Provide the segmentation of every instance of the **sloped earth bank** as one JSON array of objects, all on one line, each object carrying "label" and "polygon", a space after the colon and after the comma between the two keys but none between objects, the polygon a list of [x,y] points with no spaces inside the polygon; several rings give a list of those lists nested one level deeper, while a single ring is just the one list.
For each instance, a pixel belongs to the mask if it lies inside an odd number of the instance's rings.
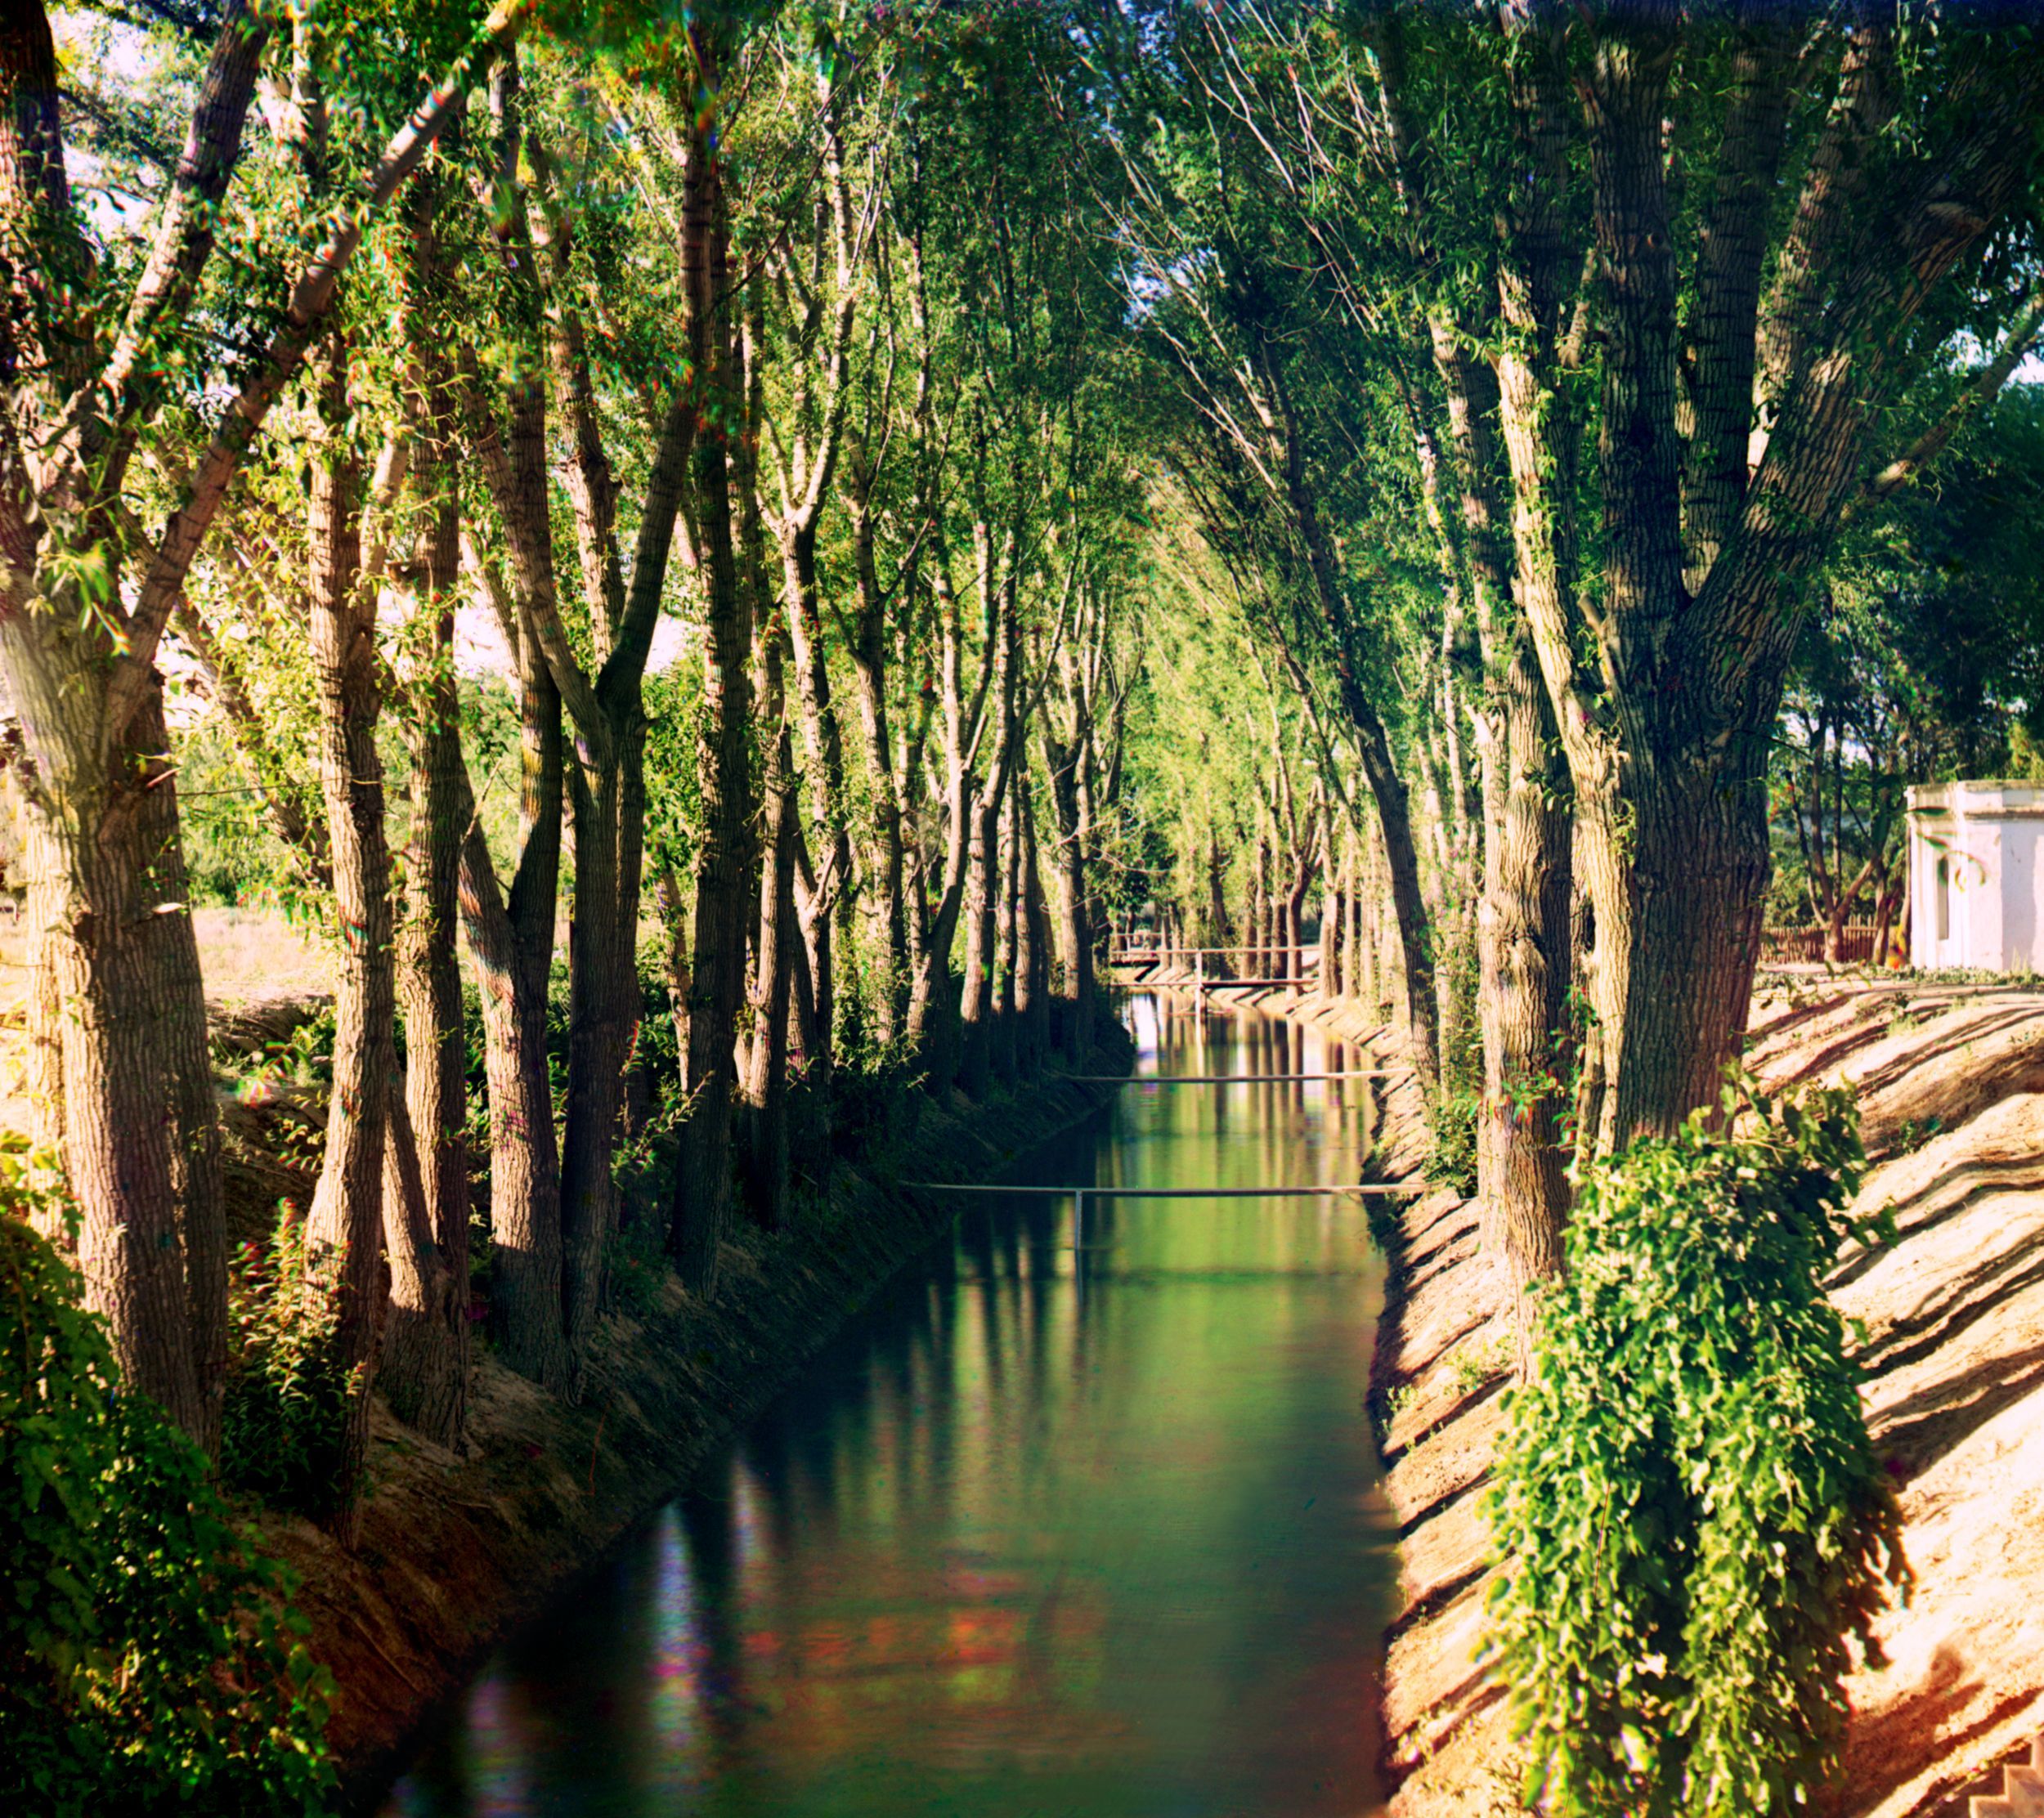
[{"label": "sloped earth bank", "polygon": [[[482,1355],[470,1386],[468,1452],[460,1457],[426,1442],[377,1406],[370,1461],[370,1493],[352,1553],[309,1522],[269,1515],[257,1524],[262,1542],[302,1575],[298,1603],[313,1625],[309,1646],[339,1683],[329,1735],[356,1807],[377,1794],[419,1719],[462,1683],[477,1660],[561,1584],[675,1492],[712,1447],[764,1406],[899,1268],[948,1227],[954,1207],[892,1182],[989,1178],[1096,1113],[1113,1090],[1048,1074],[986,1104],[921,1103],[912,1134],[834,1173],[828,1195],[777,1234],[743,1225],[724,1249],[722,1287],[714,1305],[696,1302],[669,1276],[643,1316],[605,1319],[580,1400],[571,1406]],[[1125,1031],[1111,1023],[1084,1072],[1128,1072],[1134,1051]],[[261,1131],[232,1131],[252,1152]]]},{"label": "sloped earth bank", "polygon": [[[1840,1309],[1863,1324],[1869,1431],[1900,1494],[1914,1590],[1879,1628],[1889,1664],[1853,1677],[1846,1772],[1827,1802],[1831,1818],[1961,1818],[1969,1793],[2000,1790],[1999,1766],[2022,1759],[2044,1724],[2044,992],[2021,987],[1805,976],[1765,979],[1754,1009],[1749,1063],[1769,1087],[1845,1081],[1858,1087],[1871,1169],[1858,1206],[1894,1206],[1900,1241],[1875,1255],[1847,1252],[1831,1280]],[[1404,1207],[1371,1385],[1389,1495],[1400,1521],[1403,1607],[1387,1635],[1383,1717],[1392,1818],[1516,1813],[1519,1770],[1481,1655],[1487,1539],[1477,1507],[1499,1429],[1508,1340],[1504,1292],[1478,1251],[1475,1205],[1437,1192]],[[1380,1166],[1387,1176],[1418,1166],[1425,1143],[1417,1092],[1408,1081],[1391,1089]],[[1271,995],[1258,1006],[1376,1039],[1350,1007]]]}]

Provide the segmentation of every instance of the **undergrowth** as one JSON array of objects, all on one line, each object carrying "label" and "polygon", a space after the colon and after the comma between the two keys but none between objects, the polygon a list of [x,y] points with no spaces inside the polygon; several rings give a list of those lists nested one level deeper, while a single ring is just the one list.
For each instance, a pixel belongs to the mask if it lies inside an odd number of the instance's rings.
[{"label": "undergrowth", "polygon": [[1443,1090],[1428,1101],[1425,1115],[1432,1140],[1422,1170],[1423,1178],[1432,1185],[1449,1189],[1464,1198],[1472,1197],[1478,1189],[1477,1139],[1481,1107],[1481,1094],[1472,1088]]},{"label": "undergrowth", "polygon": [[291,1574],[242,1539],[211,1480],[206,1457],[146,1398],[123,1390],[103,1322],[81,1306],[82,1282],[69,1259],[27,1221],[31,1211],[52,1211],[23,1146],[0,1149],[0,1811],[76,1818],[109,1814],[312,1814],[329,1809],[337,1782],[321,1739],[332,1681],[303,1646],[308,1625],[290,1608]]},{"label": "undergrowth", "polygon": [[338,1351],[339,1305],[338,1271],[316,1272],[308,1266],[303,1221],[286,1209],[267,1247],[246,1244],[229,1276],[230,1359],[225,1388],[221,1468],[223,1481],[276,1507],[321,1519],[332,1511],[332,1486],[344,1476],[341,1468],[351,1375]]}]

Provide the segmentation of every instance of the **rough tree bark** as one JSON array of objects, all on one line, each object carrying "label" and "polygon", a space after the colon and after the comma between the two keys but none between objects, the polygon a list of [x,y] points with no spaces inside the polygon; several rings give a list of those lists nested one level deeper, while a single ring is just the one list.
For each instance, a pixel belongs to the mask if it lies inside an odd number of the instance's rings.
[{"label": "rough tree bark", "polygon": [[769,820],[761,853],[757,955],[751,995],[753,1037],[742,1085],[748,1126],[748,1189],[753,1214],[768,1230],[782,1229],[787,1219],[790,1171],[789,1047],[791,974],[805,961],[797,951],[801,939],[795,910],[796,840],[798,826],[798,787],[790,733],[783,723],[774,741],[762,790]]},{"label": "rough tree bark", "polygon": [[[135,767],[136,719],[156,692],[156,648],[191,565],[246,452],[318,332],[367,227],[461,105],[477,70],[517,29],[525,0],[498,7],[395,138],[290,285],[281,324],[222,418],[159,537],[128,547],[121,490],[136,446],[162,397],[155,385],[210,254],[219,203],[235,163],[264,38],[240,4],[226,7],[147,259],[104,360],[91,320],[111,323],[69,204],[51,32],[34,0],[0,21],[0,231],[11,242],[0,318],[0,366],[29,380],[0,447],[0,647],[29,759],[29,812],[43,826],[35,845],[52,870],[36,893],[49,921],[36,935],[51,975],[36,1000],[62,1005],[63,1135],[68,1175],[85,1217],[80,1246],[91,1301],[105,1313],[128,1381],[198,1436],[209,1433],[213,1340],[191,1332],[186,1257],[178,1236],[173,1127],[208,1141],[191,1095],[191,1057],[204,1047],[202,1000],[161,969],[192,959],[151,931],[144,880],[175,819],[173,784]],[[72,555],[110,550],[137,584],[110,587],[102,611],[82,611]],[[55,328],[50,348],[38,345],[38,322]]]},{"label": "rough tree bark", "polygon": [[[573,1387],[572,1361],[564,1333],[560,1158],[547,1053],[546,1013],[556,924],[565,763],[561,692],[548,661],[541,626],[558,619],[546,463],[547,396],[544,378],[526,368],[507,383],[505,428],[476,383],[473,362],[464,354],[462,377],[467,441],[499,519],[513,581],[507,601],[488,557],[473,547],[464,552],[518,660],[521,739],[520,835],[509,887],[500,887],[479,824],[468,826],[461,851],[460,904],[481,996],[491,1112],[491,1337],[509,1367],[554,1390]],[[501,186],[518,147],[515,71],[500,65],[491,82]]]},{"label": "rough tree bark", "polygon": [[1067,742],[1051,726],[1048,709],[1038,714],[1038,737],[1050,796],[1054,830],[1052,931],[1058,969],[1055,987],[1056,1036],[1068,1059],[1081,1062],[1091,1050],[1092,1038],[1094,936],[1088,906],[1078,777],[1082,750],[1078,738]]},{"label": "rough tree bark", "polygon": [[908,1010],[908,1034],[932,1092],[948,1090],[958,1069],[961,1005],[953,994],[951,953],[966,896],[975,829],[986,791],[975,785],[972,757],[992,729],[999,707],[990,700],[997,665],[1009,646],[1006,627],[997,613],[1006,591],[993,592],[988,569],[983,566],[981,577],[989,624],[977,680],[969,697],[966,691],[964,636],[959,602],[950,577],[948,550],[936,539],[931,576],[939,607],[945,772],[944,797],[944,861],[935,903],[923,903]]},{"label": "rough tree bark", "polygon": [[[1486,685],[1477,707],[1484,737],[1478,769],[1484,872],[1475,916],[1484,1068],[1478,1159],[1487,1248],[1502,1258],[1517,1297],[1521,1369],[1531,1359],[1531,1284],[1559,1270],[1569,1191],[1561,1139],[1565,1108],[1559,1068],[1571,972],[1571,817],[1567,775],[1522,596],[1542,584],[1537,562],[1569,557],[1522,532],[1515,578],[1504,495],[1509,477],[1497,438],[1498,378],[1469,351],[1490,323],[1470,324],[1440,303],[1428,316],[1428,344],[1442,399],[1454,504],[1442,501],[1432,438],[1413,410],[1424,496],[1450,587],[1470,598]],[[1402,103],[1406,68],[1402,22],[1387,14],[1377,24],[1382,97],[1415,260],[1426,267],[1438,262],[1428,163],[1415,154]]]},{"label": "rough tree bark", "polygon": [[[401,1099],[393,1097],[386,1170],[386,1244],[392,1273],[381,1376],[394,1412],[439,1444],[458,1447],[463,1440],[470,1358],[466,1043],[457,941],[462,842],[474,809],[461,748],[459,689],[454,666],[455,598],[459,570],[459,508],[452,400],[444,365],[420,353],[412,373],[421,428],[413,471],[422,516],[410,562],[401,573],[432,634],[428,654],[405,701],[404,730],[410,755],[410,815],[404,869],[404,912],[396,933],[397,992],[406,1034],[406,1081]],[[429,219],[419,219],[414,235],[424,273],[434,270]],[[421,340],[433,324],[419,319]]]},{"label": "rough tree bark", "polygon": [[[703,830],[697,868],[694,957],[689,1013],[689,1077],[696,1099],[684,1134],[670,1225],[670,1243],[684,1283],[699,1296],[714,1292],[728,1213],[731,1121],[735,1081],[734,1035],[745,981],[751,826],[749,612],[738,580],[733,543],[728,421],[743,393],[743,374],[736,373],[725,314],[732,293],[714,122],[699,117],[690,141],[684,202],[684,243],[702,252],[688,266],[692,355],[705,404],[693,450],[693,498],[700,567],[706,585],[707,643],[702,741],[697,756]],[[695,38],[706,83],[715,88],[718,59],[707,33]]]},{"label": "rough tree bark", "polygon": [[[1915,358],[1908,330],[1947,277],[2019,196],[2044,95],[2044,71],[1983,30],[1943,40],[1943,96],[1923,141],[1886,132],[1906,87],[1892,20],[1872,8],[1847,25],[1831,112],[1806,168],[1797,209],[1764,287],[1771,247],[1749,230],[1751,198],[1772,186],[1791,62],[1758,10],[1746,23],[1702,224],[1694,320],[1680,320],[1665,122],[1683,28],[1673,7],[1616,8],[1600,19],[1584,88],[1602,364],[1597,459],[1603,558],[1594,600],[1575,585],[1564,550],[1573,419],[1562,393],[1576,336],[1559,325],[1565,289],[1580,255],[1565,234],[1570,88],[1558,10],[1527,4],[1503,16],[1519,145],[1499,280],[1508,333],[1499,368],[1521,537],[1523,598],[1579,804],[1580,864],[1596,911],[1595,1001],[1602,1149],[1674,1127],[1692,1108],[1710,1104],[1741,1045],[1768,874],[1765,761],[1808,580],[1859,484],[1870,427]],[[1759,428],[1740,454],[1737,436],[1758,405]],[[1695,428],[1684,451],[1683,381]]]},{"label": "rough tree bark", "polygon": [[998,869],[1000,898],[997,912],[995,948],[997,975],[990,1072],[1002,1084],[1012,1082],[1017,1074],[1017,970],[1020,958],[1020,842],[1016,824],[1016,780],[1012,781],[1001,819]]},{"label": "rough tree bark", "polygon": [[375,646],[375,592],[361,577],[362,474],[338,425],[348,409],[346,348],[337,344],[324,358],[320,405],[329,428],[312,457],[309,513],[309,640],[319,701],[318,761],[333,862],[335,914],[340,934],[335,992],[332,1077],[324,1160],[307,1223],[308,1267],[338,1292],[337,1361],[350,1372],[346,1425],[334,1470],[332,1519],[344,1541],[354,1532],[356,1496],[366,1453],[371,1390],[381,1332],[383,1194],[387,1108],[395,1085],[395,974],[383,773],[374,734],[383,699]]},{"label": "rough tree bark", "polygon": [[1026,771],[1016,778],[1017,825],[1020,849],[1016,1001],[1019,1065],[1026,1077],[1038,1073],[1048,1058],[1051,1043],[1051,943],[1049,918],[1040,873],[1035,803],[1031,777]]}]

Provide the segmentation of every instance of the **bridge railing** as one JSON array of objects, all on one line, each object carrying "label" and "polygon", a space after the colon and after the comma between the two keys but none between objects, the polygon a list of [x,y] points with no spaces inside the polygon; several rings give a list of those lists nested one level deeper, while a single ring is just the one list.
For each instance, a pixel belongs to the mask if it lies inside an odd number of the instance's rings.
[{"label": "bridge railing", "polygon": [[1275,958],[1280,956],[1299,956],[1306,961],[1317,966],[1321,950],[1318,943],[1262,944],[1239,944],[1226,947],[1195,947],[1166,944],[1133,943],[1111,947],[1106,960],[1109,965],[1160,964],[1169,960],[1203,957],[1228,960]]}]

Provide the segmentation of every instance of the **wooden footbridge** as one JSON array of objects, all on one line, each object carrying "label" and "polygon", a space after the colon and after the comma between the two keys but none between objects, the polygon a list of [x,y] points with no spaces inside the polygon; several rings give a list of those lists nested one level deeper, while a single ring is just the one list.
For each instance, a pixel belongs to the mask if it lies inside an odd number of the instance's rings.
[{"label": "wooden footbridge", "polygon": [[1199,995],[1213,991],[1299,988],[1318,983],[1319,946],[1302,945],[1202,948],[1159,946],[1109,952],[1106,963],[1109,971],[1128,974],[1124,982],[1137,985],[1169,983],[1189,987]]},{"label": "wooden footbridge", "polygon": [[[1235,1199],[1345,1196],[1366,1197],[1412,1195],[1429,1190],[1424,1182],[1359,1182],[1249,1187],[1159,1187],[1088,1184],[1056,1184],[906,1181],[901,1186],[920,1192],[964,1194],[1020,1194],[1072,1198],[1081,1216],[1087,1198],[1216,1198]],[[1285,1084],[1405,1078],[1411,1071],[1405,1069],[1350,1069],[1333,1072],[1261,1074],[1087,1075],[1069,1077],[1083,1083],[1165,1087],[1226,1085]]]}]

